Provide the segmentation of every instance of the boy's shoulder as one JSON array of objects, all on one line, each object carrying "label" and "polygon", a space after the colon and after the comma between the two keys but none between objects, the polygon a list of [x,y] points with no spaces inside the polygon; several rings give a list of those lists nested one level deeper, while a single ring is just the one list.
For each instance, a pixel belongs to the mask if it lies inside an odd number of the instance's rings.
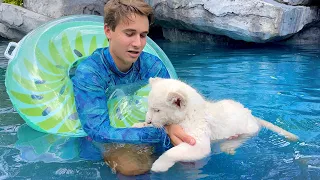
[{"label": "boy's shoulder", "polygon": [[154,66],[155,63],[162,65],[163,65],[163,64],[162,60],[158,57],[154,55],[147,52],[145,52],[143,51],[140,56],[140,63],[142,67],[149,67]]},{"label": "boy's shoulder", "polygon": [[80,65],[92,66],[97,65],[102,62],[101,59],[103,58],[103,54],[104,48],[97,48],[95,51],[81,62]]},{"label": "boy's shoulder", "polygon": [[87,57],[81,62],[78,65],[77,70],[83,71],[81,70],[94,71],[98,71],[100,67],[101,68],[103,67],[101,63],[102,63],[101,59],[103,55],[103,48],[97,48],[92,54]]}]

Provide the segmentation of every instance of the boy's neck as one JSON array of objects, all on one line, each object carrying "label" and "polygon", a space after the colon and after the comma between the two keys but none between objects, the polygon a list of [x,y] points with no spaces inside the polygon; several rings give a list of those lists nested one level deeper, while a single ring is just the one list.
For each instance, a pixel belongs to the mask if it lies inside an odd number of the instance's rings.
[{"label": "boy's neck", "polygon": [[126,63],[128,64],[121,62],[121,61],[117,56],[112,53],[112,50],[111,52],[109,48],[109,50],[110,54],[118,70],[124,73],[128,72],[132,66],[134,64],[132,63]]}]

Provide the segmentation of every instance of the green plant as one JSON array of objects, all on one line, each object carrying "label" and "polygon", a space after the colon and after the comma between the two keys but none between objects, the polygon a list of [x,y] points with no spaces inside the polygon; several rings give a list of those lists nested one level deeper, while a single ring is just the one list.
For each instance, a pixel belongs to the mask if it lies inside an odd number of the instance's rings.
[{"label": "green plant", "polygon": [[12,4],[20,6],[24,5],[23,4],[23,0],[4,0],[3,2],[5,3]]}]

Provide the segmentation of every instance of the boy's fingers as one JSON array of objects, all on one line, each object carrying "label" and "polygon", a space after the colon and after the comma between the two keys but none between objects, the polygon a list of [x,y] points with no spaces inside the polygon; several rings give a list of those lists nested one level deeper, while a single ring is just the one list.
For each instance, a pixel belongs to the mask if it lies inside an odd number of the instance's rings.
[{"label": "boy's fingers", "polygon": [[187,143],[191,145],[195,145],[196,144],[196,140],[191,136],[185,133],[182,127],[178,125],[171,125],[166,127],[167,133],[169,134],[172,144],[175,146],[183,142]]},{"label": "boy's fingers", "polygon": [[191,145],[195,145],[196,142],[194,138],[186,134],[182,137],[183,142],[185,142]]},{"label": "boy's fingers", "polygon": [[191,144],[189,145],[194,145],[196,143],[195,139],[191,136],[190,136],[184,132],[182,128],[180,128],[182,129],[178,131],[176,135],[179,139],[186,143]]},{"label": "boy's fingers", "polygon": [[172,144],[175,146],[183,142],[182,140],[177,137],[178,136],[172,135],[174,136],[170,137]]}]

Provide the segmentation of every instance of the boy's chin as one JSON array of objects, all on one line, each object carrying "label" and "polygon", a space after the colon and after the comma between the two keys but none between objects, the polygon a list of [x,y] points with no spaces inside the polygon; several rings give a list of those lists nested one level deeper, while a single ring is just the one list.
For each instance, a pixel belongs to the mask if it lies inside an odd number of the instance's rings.
[{"label": "boy's chin", "polygon": [[130,58],[126,60],[127,65],[128,64],[132,64],[135,63],[138,59],[138,57],[136,58]]}]

